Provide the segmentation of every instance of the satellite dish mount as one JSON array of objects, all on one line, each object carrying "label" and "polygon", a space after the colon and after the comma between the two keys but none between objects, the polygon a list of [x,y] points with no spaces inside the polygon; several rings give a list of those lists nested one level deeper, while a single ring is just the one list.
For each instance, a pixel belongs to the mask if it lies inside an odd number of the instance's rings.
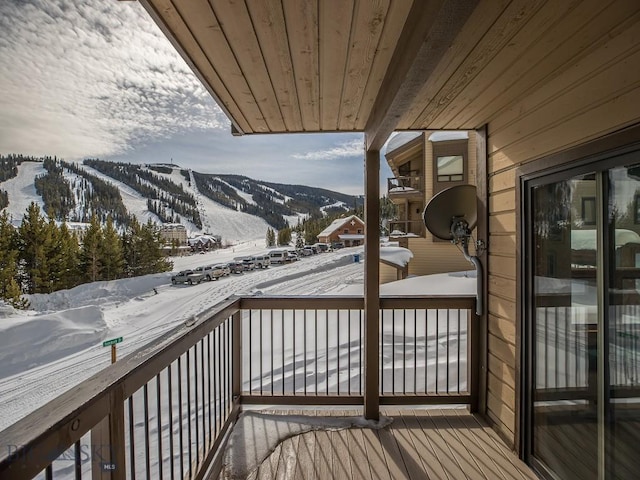
[{"label": "satellite dish mount", "polygon": [[[471,233],[477,222],[476,189],[473,185],[460,185],[441,191],[431,199],[424,210],[423,217],[426,228],[435,236],[443,240],[448,240],[460,247],[465,259],[475,266],[477,279],[476,310],[477,315],[483,315],[483,269],[478,257],[485,251],[485,244],[481,241],[473,241]],[[475,255],[470,255],[469,246],[472,241],[475,248]]]}]

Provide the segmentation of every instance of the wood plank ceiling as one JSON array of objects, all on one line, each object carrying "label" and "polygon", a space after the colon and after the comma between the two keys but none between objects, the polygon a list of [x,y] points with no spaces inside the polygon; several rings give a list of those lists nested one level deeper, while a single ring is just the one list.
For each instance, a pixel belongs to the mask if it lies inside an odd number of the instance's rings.
[{"label": "wood plank ceiling", "polygon": [[368,147],[379,148],[392,130],[472,129],[480,127],[514,105],[522,96],[542,87],[572,65],[621,22],[632,21],[640,9],[638,0],[238,0],[139,0],[177,48],[231,120],[237,133],[274,133],[340,131],[366,131]]}]

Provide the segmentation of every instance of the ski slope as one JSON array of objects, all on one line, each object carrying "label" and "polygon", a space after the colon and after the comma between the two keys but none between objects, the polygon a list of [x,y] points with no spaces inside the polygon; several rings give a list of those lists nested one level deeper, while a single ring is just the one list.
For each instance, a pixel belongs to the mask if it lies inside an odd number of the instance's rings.
[{"label": "ski slope", "polygon": [[18,167],[18,172],[17,176],[4,182],[0,183],[0,189],[5,190],[8,194],[9,204],[6,210],[8,212],[10,219],[14,225],[20,224],[27,209],[31,202],[38,204],[44,216],[46,217],[46,212],[44,212],[44,204],[41,197],[37,194],[34,183],[34,177],[47,173],[42,163],[26,161],[21,163]]}]

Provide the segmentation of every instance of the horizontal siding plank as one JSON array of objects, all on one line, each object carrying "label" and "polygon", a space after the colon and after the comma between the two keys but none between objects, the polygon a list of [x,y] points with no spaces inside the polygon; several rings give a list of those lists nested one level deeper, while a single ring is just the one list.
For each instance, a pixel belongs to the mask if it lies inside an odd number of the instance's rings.
[{"label": "horizontal siding plank", "polygon": [[516,261],[515,257],[506,257],[495,255],[489,255],[489,273],[495,275],[512,279],[516,279]]},{"label": "horizontal siding plank", "polygon": [[489,200],[489,208],[492,213],[495,213],[509,211],[514,211],[516,207],[516,195],[515,188],[492,195],[490,195]]},{"label": "horizontal siding plank", "polygon": [[501,400],[512,412],[515,411],[516,397],[515,390],[508,385],[504,383],[497,377],[490,373],[489,373],[488,377],[488,381],[489,391],[493,395]]},{"label": "horizontal siding plank", "polygon": [[516,281],[513,279],[508,279],[503,277],[499,277],[494,275],[490,275],[488,283],[490,292],[494,295],[504,298],[513,302],[517,301],[516,300]]},{"label": "horizontal siding plank", "polygon": [[510,344],[490,333],[489,336],[489,353],[496,356],[499,359],[503,361],[512,368],[515,368],[516,361],[515,358],[516,350],[515,346]]},{"label": "horizontal siding plank", "polygon": [[489,315],[489,332],[497,337],[501,338],[508,343],[515,346],[516,342],[516,329],[515,322],[507,320],[503,318],[496,317],[495,315]]},{"label": "horizontal siding plank", "polygon": [[507,429],[508,434],[512,437],[515,430],[515,416],[514,411],[509,408],[502,400],[501,398],[497,397],[491,392],[489,390],[487,397],[487,403],[488,411],[493,414],[495,419]]},{"label": "horizontal siding plank", "polygon": [[508,430],[511,434],[515,429],[515,414],[513,410],[508,407],[501,397],[496,396],[493,392],[489,391],[487,397],[487,402],[488,410],[494,414],[494,415]]},{"label": "horizontal siding plank", "polygon": [[507,319],[511,321],[515,321],[516,315],[516,303],[492,294],[489,294],[489,312],[494,314],[500,317]]},{"label": "horizontal siding plank", "polygon": [[491,194],[499,192],[503,190],[513,189],[515,184],[515,169],[509,169],[509,170],[495,174],[490,176],[489,181],[489,193]]},{"label": "horizontal siding plank", "polygon": [[489,250],[490,254],[503,256],[514,257],[516,249],[516,234],[502,235],[495,235],[490,235],[489,244]]},{"label": "horizontal siding plank", "polygon": [[489,216],[489,230],[490,234],[510,233],[514,233],[516,230],[516,217],[515,212],[507,212],[494,215]]},{"label": "horizontal siding plank", "polygon": [[490,372],[504,383],[510,386],[515,390],[516,386],[516,382],[515,369],[508,365],[503,361],[494,355],[489,353],[488,357],[489,359],[488,364]]}]

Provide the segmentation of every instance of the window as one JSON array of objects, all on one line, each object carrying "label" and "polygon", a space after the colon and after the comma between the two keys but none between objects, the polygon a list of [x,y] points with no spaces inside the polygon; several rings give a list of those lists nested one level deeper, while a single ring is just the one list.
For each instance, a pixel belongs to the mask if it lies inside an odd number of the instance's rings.
[{"label": "window", "polygon": [[457,184],[467,183],[468,175],[467,157],[468,155],[468,141],[466,140],[460,140],[437,142],[433,142],[432,146],[433,152],[433,194]]},{"label": "window", "polygon": [[464,178],[464,157],[461,155],[454,155],[450,156],[440,156],[436,158],[437,178],[437,182],[445,182],[462,181]]},{"label": "window", "polygon": [[348,229],[344,229],[343,232],[344,234],[348,234],[349,232],[349,230]]},{"label": "window", "polygon": [[581,204],[581,215],[582,221],[584,225],[596,225],[595,197],[583,197]]}]

